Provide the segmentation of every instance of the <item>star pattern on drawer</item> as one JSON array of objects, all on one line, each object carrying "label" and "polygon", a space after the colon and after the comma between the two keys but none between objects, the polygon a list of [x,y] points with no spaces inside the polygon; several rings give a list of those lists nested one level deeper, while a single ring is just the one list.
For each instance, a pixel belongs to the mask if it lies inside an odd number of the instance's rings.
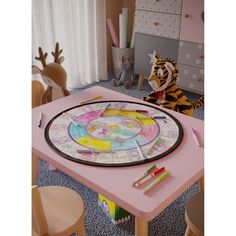
[{"label": "star pattern on drawer", "polygon": [[164,12],[168,13],[179,14],[181,13],[181,10],[182,0],[163,0],[156,1],[158,0],[136,0],[136,8],[139,9],[150,11]]}]

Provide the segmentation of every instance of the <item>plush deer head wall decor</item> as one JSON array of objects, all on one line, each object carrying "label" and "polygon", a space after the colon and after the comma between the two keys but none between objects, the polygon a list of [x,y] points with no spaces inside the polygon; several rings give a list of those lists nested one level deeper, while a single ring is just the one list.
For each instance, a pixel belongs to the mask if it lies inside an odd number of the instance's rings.
[{"label": "plush deer head wall decor", "polygon": [[62,66],[61,65],[64,60],[64,57],[59,55],[62,53],[62,48],[60,51],[59,48],[59,43],[56,43],[55,50],[52,54],[54,58],[54,62],[48,64],[46,63],[46,59],[48,54],[43,52],[41,47],[38,48],[39,53],[39,57],[35,57],[36,60],[39,60],[42,64],[43,68],[42,70],[38,67],[34,65],[32,67],[32,74],[41,74],[43,80],[45,84],[49,85],[48,86],[44,94],[42,95],[41,100],[41,104],[44,104],[65,96],[69,95],[69,93],[67,89],[66,88],[67,76],[66,72]]}]

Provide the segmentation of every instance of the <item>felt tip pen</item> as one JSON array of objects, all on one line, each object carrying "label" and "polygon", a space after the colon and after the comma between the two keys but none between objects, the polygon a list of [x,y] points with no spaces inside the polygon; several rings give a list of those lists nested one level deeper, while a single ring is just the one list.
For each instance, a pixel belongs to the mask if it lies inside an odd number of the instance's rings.
[{"label": "felt tip pen", "polygon": [[147,169],[144,173],[139,176],[132,182],[132,186],[134,186],[136,182],[137,183],[138,182],[145,177],[153,170],[156,168],[156,164],[153,165]]},{"label": "felt tip pen", "polygon": [[104,96],[99,95],[94,97],[93,97],[89,99],[81,101],[80,104],[82,104],[96,100],[101,98]]},{"label": "felt tip pen", "polygon": [[159,142],[161,135],[159,135],[154,141],[151,145],[145,152],[147,154],[151,154],[151,151],[158,142]]},{"label": "felt tip pen", "polygon": [[41,126],[43,114],[41,111],[39,118],[38,125],[39,129]]},{"label": "felt tip pen", "polygon": [[144,113],[148,113],[148,111],[146,110],[133,110],[136,112]]},{"label": "felt tip pen", "polygon": [[156,119],[166,119],[166,116],[154,116],[151,118]]},{"label": "felt tip pen", "polygon": [[130,110],[120,109],[121,111],[134,112],[144,113],[148,113],[148,111],[146,110],[138,110],[140,109],[136,110],[137,109],[133,110]]},{"label": "felt tip pen", "polygon": [[197,146],[200,147],[200,144],[198,139],[196,135],[196,131],[192,128],[191,127],[192,135],[193,137]]},{"label": "felt tip pen", "polygon": [[88,150],[77,150],[77,153],[82,154],[87,154],[100,153],[110,153],[110,151],[102,151]]},{"label": "felt tip pen", "polygon": [[73,123],[76,125],[80,125],[70,117],[67,113],[63,113],[63,115]]},{"label": "felt tip pen", "polygon": [[99,116],[102,116],[105,111],[107,110],[110,105],[110,103],[107,103],[104,109],[100,112]]},{"label": "felt tip pen", "polygon": [[165,167],[161,167],[161,168],[156,170],[150,175],[149,175],[141,180],[134,185],[137,187],[144,183],[150,179],[161,173],[165,170]]},{"label": "felt tip pen", "polygon": [[136,139],[134,141],[140,156],[142,159],[146,159],[145,158],[141,149]]},{"label": "felt tip pen", "polygon": [[147,191],[148,191],[154,186],[158,183],[165,179],[169,174],[168,170],[167,172],[166,170],[165,172],[150,184],[143,190],[144,195]]}]

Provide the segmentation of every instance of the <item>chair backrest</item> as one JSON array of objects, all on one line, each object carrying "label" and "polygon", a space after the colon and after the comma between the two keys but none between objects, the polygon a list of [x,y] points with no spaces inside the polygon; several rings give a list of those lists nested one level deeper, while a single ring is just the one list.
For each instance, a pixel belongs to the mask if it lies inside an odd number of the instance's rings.
[{"label": "chair backrest", "polygon": [[[32,80],[32,108],[34,108],[40,105],[41,105],[41,98],[45,90],[41,82],[36,80]],[[36,184],[37,175],[38,171],[38,159],[32,152],[32,184]]]},{"label": "chair backrest", "polygon": [[42,95],[45,91],[45,90],[41,82],[36,80],[32,80],[32,108],[36,107],[40,105],[41,105],[41,99]]},{"label": "chair backrest", "polygon": [[36,235],[40,236],[44,236],[48,235],[48,227],[46,219],[43,208],[42,200],[41,199],[40,192],[37,186],[35,185],[33,186],[32,187],[32,230],[35,234]]}]

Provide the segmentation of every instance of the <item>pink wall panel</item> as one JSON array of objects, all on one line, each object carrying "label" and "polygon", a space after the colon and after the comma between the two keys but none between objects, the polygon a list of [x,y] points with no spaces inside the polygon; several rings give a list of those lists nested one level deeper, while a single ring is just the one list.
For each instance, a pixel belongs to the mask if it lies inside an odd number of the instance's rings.
[{"label": "pink wall panel", "polygon": [[204,10],[204,0],[183,0],[182,15],[181,26],[180,35],[180,39],[183,40],[200,43],[204,43],[204,23],[202,19],[201,14]]}]

